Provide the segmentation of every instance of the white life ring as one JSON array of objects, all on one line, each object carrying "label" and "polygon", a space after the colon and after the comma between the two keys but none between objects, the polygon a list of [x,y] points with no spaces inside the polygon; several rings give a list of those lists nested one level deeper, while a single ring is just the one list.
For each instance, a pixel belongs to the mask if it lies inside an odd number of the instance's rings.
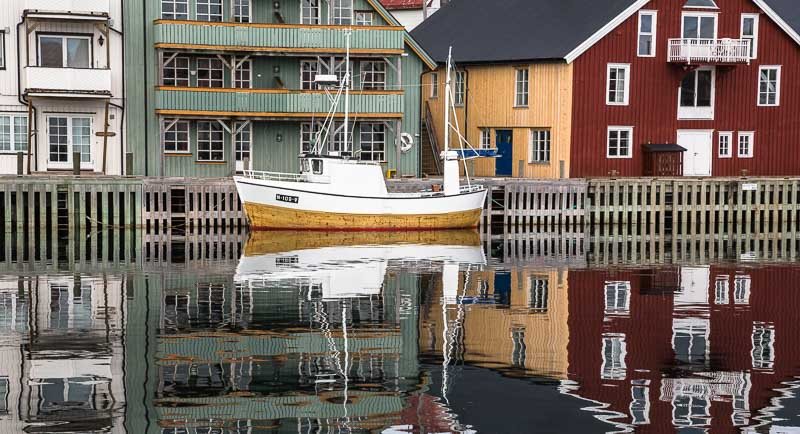
[{"label": "white life ring", "polygon": [[414,144],[414,139],[412,135],[408,133],[402,133],[401,136],[400,140],[401,144],[401,148],[400,148],[402,153],[406,153],[410,151],[412,148]]}]

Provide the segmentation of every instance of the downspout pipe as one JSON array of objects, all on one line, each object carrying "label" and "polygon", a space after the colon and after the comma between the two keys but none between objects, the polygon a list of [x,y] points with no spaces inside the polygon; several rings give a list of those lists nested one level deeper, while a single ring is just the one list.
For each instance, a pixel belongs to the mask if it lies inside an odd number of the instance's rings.
[{"label": "downspout pipe", "polygon": [[[18,101],[26,107],[31,106],[33,113],[33,119],[28,119],[28,122],[32,122],[33,131],[35,131],[34,140],[35,143],[31,143],[30,137],[28,137],[28,145],[30,154],[30,158],[34,158],[34,171],[38,171],[38,121],[37,109],[26,99],[22,90],[21,75],[21,69],[23,66],[20,49],[20,42],[21,28],[24,24],[24,19],[17,24],[16,44],[17,64],[17,77]],[[27,65],[27,56],[24,63]],[[35,148],[36,153],[32,152]],[[27,167],[31,167],[29,163]],[[29,175],[31,174],[29,170]]]}]

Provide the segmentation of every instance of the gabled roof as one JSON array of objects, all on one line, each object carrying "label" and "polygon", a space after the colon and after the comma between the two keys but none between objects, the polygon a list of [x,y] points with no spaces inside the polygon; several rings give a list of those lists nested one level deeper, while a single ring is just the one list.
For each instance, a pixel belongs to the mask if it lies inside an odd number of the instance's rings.
[{"label": "gabled roof", "polygon": [[794,40],[800,45],[800,0],[754,0],[754,2]]},{"label": "gabled roof", "polygon": [[380,0],[383,6],[388,10],[399,10],[418,9],[422,9],[423,5],[423,0]]},{"label": "gabled roof", "polygon": [[448,47],[452,46],[454,59],[459,63],[481,63],[542,60],[562,60],[579,48],[607,26],[615,27],[645,4],[647,0],[457,0],[449,3],[412,31],[413,35],[435,60],[442,62],[446,59]]},{"label": "gabled roof", "polygon": [[[436,62],[424,48],[410,35],[408,31],[405,31],[405,42],[414,52],[429,68],[434,69],[436,68]],[[377,0],[366,0],[387,23],[394,26],[402,26],[396,18]]]}]

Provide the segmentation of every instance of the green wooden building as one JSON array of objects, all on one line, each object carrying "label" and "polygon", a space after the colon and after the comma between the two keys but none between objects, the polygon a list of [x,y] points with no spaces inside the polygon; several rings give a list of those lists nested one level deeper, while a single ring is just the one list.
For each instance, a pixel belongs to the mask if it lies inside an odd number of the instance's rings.
[{"label": "green wooden building", "polygon": [[[350,33],[352,84],[350,135],[354,154],[360,159],[384,162],[387,169],[399,169],[401,175],[418,175],[421,92],[421,73],[435,64],[377,0],[145,0],[124,2],[128,149],[133,155],[133,175],[152,176],[225,177],[245,169],[273,171],[297,171],[297,155],[308,149],[332,104],[328,94],[313,81],[317,74],[345,75],[346,34]],[[325,143],[329,150],[342,152],[346,132],[339,121]],[[415,146],[403,153],[396,145],[404,133],[414,137]]]}]

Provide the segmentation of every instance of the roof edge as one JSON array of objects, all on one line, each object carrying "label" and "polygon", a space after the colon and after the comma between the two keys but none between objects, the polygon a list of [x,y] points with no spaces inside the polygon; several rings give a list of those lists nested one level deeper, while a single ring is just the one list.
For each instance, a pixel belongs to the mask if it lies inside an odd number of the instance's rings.
[{"label": "roof edge", "polygon": [[567,63],[571,63],[598,42],[649,2],[651,0],[637,0],[632,5],[627,8],[620,14],[597,31],[585,41],[579,45],[564,57]]},{"label": "roof edge", "polygon": [[763,0],[753,0],[756,5],[758,6],[783,30],[797,43],[800,44],[800,34],[793,29],[784,19]]},{"label": "roof edge", "polygon": [[[410,34],[407,29],[404,29],[404,40],[421,60],[427,65],[430,70],[435,70],[437,65],[435,60],[422,48]],[[382,17],[387,22],[397,26],[403,26],[378,0],[366,0]]]}]

